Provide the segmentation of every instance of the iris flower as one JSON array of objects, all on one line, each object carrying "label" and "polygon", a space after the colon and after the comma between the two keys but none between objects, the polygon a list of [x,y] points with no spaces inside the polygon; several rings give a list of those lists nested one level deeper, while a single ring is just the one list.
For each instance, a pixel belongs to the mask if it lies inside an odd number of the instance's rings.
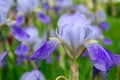
[{"label": "iris flower", "polygon": [[6,17],[11,6],[12,0],[0,0],[0,25],[2,25],[8,22],[10,20],[6,18],[8,17]]},{"label": "iris flower", "polygon": [[58,34],[57,32],[58,37],[56,38],[52,38],[48,41],[40,48],[32,54],[30,58],[33,60],[42,60],[47,58],[55,49],[58,45],[62,44],[66,52],[69,56],[71,58],[75,60],[79,58],[83,53],[86,48],[87,50],[94,67],[98,70],[105,72],[107,72],[111,69],[110,68],[120,63],[120,56],[111,52],[103,47],[99,44],[98,43],[93,37],[93,30],[91,28],[91,24],[89,20],[82,14],[81,14],[78,12],[77,12],[73,14],[66,14],[62,15],[58,21]]}]

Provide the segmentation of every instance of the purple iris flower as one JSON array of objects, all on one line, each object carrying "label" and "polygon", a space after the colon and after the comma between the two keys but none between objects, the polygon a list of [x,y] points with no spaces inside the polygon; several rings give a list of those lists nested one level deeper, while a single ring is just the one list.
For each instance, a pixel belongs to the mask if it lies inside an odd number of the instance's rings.
[{"label": "purple iris flower", "polygon": [[6,51],[0,54],[0,62],[2,62],[4,60],[8,53],[8,51]]},{"label": "purple iris flower", "polygon": [[32,44],[36,43],[39,38],[39,32],[37,28],[33,26],[28,26],[24,29],[25,31],[29,36],[29,39],[24,42],[27,43],[31,45]]},{"label": "purple iris flower", "polygon": [[27,13],[32,11],[36,8],[37,8],[39,4],[39,0],[17,0],[17,10],[21,12]]},{"label": "purple iris flower", "polygon": [[103,40],[102,41],[106,44],[108,45],[112,44],[112,40],[107,38],[103,38]]},{"label": "purple iris flower", "polygon": [[86,6],[82,4],[80,4],[77,6],[77,10],[81,13],[84,14],[88,14],[88,10]]},{"label": "purple iris flower", "polygon": [[97,17],[99,22],[107,20],[106,19],[106,15],[104,11],[102,10],[98,10],[97,13]]},{"label": "purple iris flower", "polygon": [[21,41],[25,41],[29,39],[29,36],[24,30],[20,24],[18,24],[15,22],[16,23],[11,23],[10,25],[11,31],[13,35],[17,40]]},{"label": "purple iris flower", "polygon": [[51,8],[50,6],[49,3],[45,2],[44,4],[43,2],[43,8],[46,10],[52,9]]},{"label": "purple iris flower", "polygon": [[110,25],[106,22],[105,21],[101,21],[103,22],[100,22],[100,27],[105,30],[108,30]]},{"label": "purple iris flower", "polygon": [[85,49],[87,49],[88,53],[93,64],[95,68],[96,68],[101,71],[107,72],[110,68],[120,63],[120,56],[116,54],[114,54],[108,50],[104,48],[99,44],[98,43],[94,38],[93,34],[93,30],[91,29],[91,25],[89,19],[88,21],[84,15],[79,13],[80,12],[77,12],[73,14],[64,14],[63,17],[62,15],[58,21],[58,34],[57,32],[58,38],[51,38],[51,40],[46,42],[43,46],[33,53],[30,58],[33,60],[39,60],[46,59],[55,49],[58,45],[62,44],[65,50],[69,56],[70,58],[74,59],[78,59]]},{"label": "purple iris flower", "polygon": [[[6,18],[8,12],[11,6],[11,3],[10,5],[9,0],[0,0],[0,25],[2,25],[8,22],[10,20]],[[10,1],[11,1],[12,0],[10,0]]]},{"label": "purple iris flower", "polygon": [[96,18],[95,20],[95,16],[93,12],[89,12],[88,14],[88,18],[92,21],[90,22],[95,22]]},{"label": "purple iris flower", "polygon": [[56,6],[63,7],[61,8],[66,7],[68,7],[72,5],[73,3],[73,1],[71,0],[56,0]]},{"label": "purple iris flower", "polygon": [[49,24],[50,22],[51,21],[49,16],[48,16],[43,12],[39,11],[38,13],[37,11],[38,18],[39,16],[40,21],[46,24]]},{"label": "purple iris flower", "polygon": [[26,72],[21,76],[20,80],[46,80],[42,73],[43,72],[38,71],[40,70],[35,69],[30,72]]},{"label": "purple iris flower", "polygon": [[22,14],[18,14],[16,18],[16,20],[17,24],[18,24],[22,25],[25,21],[24,15]]},{"label": "purple iris flower", "polygon": [[15,51],[15,54],[19,56],[26,56],[28,53],[30,49],[29,45],[27,44],[22,43],[20,44],[19,44]]}]

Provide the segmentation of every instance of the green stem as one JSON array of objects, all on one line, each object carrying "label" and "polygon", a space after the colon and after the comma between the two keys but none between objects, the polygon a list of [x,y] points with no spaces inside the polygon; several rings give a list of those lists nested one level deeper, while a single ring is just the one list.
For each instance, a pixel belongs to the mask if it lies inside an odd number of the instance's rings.
[{"label": "green stem", "polygon": [[78,65],[76,60],[74,60],[71,66],[71,70],[72,72],[69,80],[79,80],[79,72]]}]

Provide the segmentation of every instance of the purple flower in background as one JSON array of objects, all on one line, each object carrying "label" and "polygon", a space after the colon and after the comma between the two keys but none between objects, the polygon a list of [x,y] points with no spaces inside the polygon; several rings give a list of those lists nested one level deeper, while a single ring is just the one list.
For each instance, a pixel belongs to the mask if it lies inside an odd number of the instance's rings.
[{"label": "purple flower in background", "polygon": [[37,28],[33,26],[28,26],[25,28],[25,32],[29,35],[29,39],[25,41],[27,42],[25,43],[31,44],[35,43],[39,38],[39,32]]},{"label": "purple flower in background", "polygon": [[54,50],[59,44],[62,44],[67,53],[72,59],[76,59],[82,54],[86,47],[91,60],[95,68],[101,71],[107,72],[110,68],[120,63],[120,56],[116,54],[114,54],[108,50],[104,48],[100,45],[98,43],[95,39],[94,41],[93,30],[91,29],[90,22],[90,21],[86,19],[86,17],[78,12],[74,13],[76,14],[65,14],[62,16],[60,18],[58,22],[58,38],[52,38],[52,40],[48,41],[40,48],[32,54],[30,58],[33,60],[39,60],[46,59]]},{"label": "purple flower in background", "polygon": [[101,39],[99,40],[103,39],[104,35],[103,37],[102,31],[97,25],[93,25],[92,27],[93,33],[94,38],[97,40],[98,40]]},{"label": "purple flower in background", "polygon": [[32,11],[36,8],[37,8],[39,4],[39,0],[17,0],[17,10],[21,12],[27,13]]},{"label": "purple flower in background", "polygon": [[29,39],[29,36],[24,30],[20,24],[13,23],[11,24],[10,25],[11,31],[13,35],[17,40],[21,41],[25,41]]},{"label": "purple flower in background", "polygon": [[103,22],[100,22],[100,27],[105,30],[108,30],[110,25],[106,22],[105,21],[101,21]]},{"label": "purple flower in background", "polygon": [[6,17],[11,6],[11,4],[12,3],[8,2],[12,0],[0,0],[0,25],[2,25],[8,22],[10,20],[6,18]]},{"label": "purple flower in background", "polygon": [[46,24],[49,24],[50,22],[51,21],[49,16],[47,16],[44,12],[38,11],[40,12],[37,12],[38,17],[40,20],[42,22]]},{"label": "purple flower in background", "polygon": [[77,10],[81,13],[84,14],[88,14],[88,10],[86,6],[82,4],[80,4],[77,6]]},{"label": "purple flower in background", "polygon": [[93,12],[89,12],[88,14],[88,18],[92,21],[90,22],[95,22],[96,18],[95,20],[95,16]]},{"label": "purple flower in background", "polygon": [[21,55],[19,56],[18,57],[16,61],[17,65],[20,65],[23,61],[28,60],[28,57],[26,56]]},{"label": "purple flower in background", "polygon": [[103,40],[102,40],[105,44],[109,45],[112,44],[112,40],[111,40],[107,38],[103,38]]},{"label": "purple flower in background", "polygon": [[0,62],[2,62],[4,60],[8,53],[8,51],[6,51],[0,54]]},{"label": "purple flower in background", "polygon": [[107,20],[106,19],[106,13],[102,10],[98,10],[97,13],[97,17],[99,22]]},{"label": "purple flower in background", "polygon": [[56,6],[63,7],[68,7],[72,5],[73,3],[73,1],[71,0],[56,0]]},{"label": "purple flower in background", "polygon": [[51,8],[50,6],[49,3],[45,2],[44,4],[43,2],[43,8],[46,10],[52,9]]},{"label": "purple flower in background", "polygon": [[24,15],[22,14],[18,14],[16,18],[16,20],[17,24],[18,24],[22,25],[25,21]]},{"label": "purple flower in background", "polygon": [[29,45],[22,43],[20,44],[19,44],[15,51],[15,54],[19,56],[26,56],[28,53],[30,49]]},{"label": "purple flower in background", "polygon": [[26,72],[21,76],[20,80],[46,80],[42,73],[43,72],[38,71],[40,70],[35,69],[30,72]]}]

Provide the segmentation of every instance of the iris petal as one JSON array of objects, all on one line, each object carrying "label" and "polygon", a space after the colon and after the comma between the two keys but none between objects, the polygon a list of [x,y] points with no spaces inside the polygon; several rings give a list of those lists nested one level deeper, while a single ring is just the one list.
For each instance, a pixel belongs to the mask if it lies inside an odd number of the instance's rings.
[{"label": "iris petal", "polygon": [[20,41],[24,41],[28,40],[29,36],[23,29],[19,24],[13,24],[12,23],[11,28],[12,33],[16,39]]},{"label": "iris petal", "polygon": [[39,18],[42,22],[47,24],[50,23],[50,17],[46,15],[46,14],[42,12],[38,12],[37,14]]},{"label": "iris petal", "polygon": [[24,16],[19,14],[19,16],[18,14],[16,18],[17,24],[23,25],[21,24],[23,24],[25,20]]},{"label": "iris petal", "polygon": [[51,41],[47,41],[44,45],[31,55],[30,59],[35,60],[42,60],[48,58],[50,55],[55,49],[58,45],[60,43],[58,41],[50,40]]},{"label": "iris petal", "polygon": [[8,53],[8,51],[6,51],[0,54],[0,62],[4,60]]},{"label": "iris petal", "polygon": [[110,66],[112,64],[112,60],[110,55],[108,53],[102,46],[98,44],[93,42],[94,43],[88,43],[90,44],[86,45],[86,47],[89,53],[90,59],[91,59],[93,63],[96,68],[102,71],[107,71],[107,70]]},{"label": "iris petal", "polygon": [[21,43],[22,44],[18,45],[17,50],[16,48],[15,53],[19,56],[24,56],[28,54],[26,53],[28,53],[30,49],[29,45]]}]

